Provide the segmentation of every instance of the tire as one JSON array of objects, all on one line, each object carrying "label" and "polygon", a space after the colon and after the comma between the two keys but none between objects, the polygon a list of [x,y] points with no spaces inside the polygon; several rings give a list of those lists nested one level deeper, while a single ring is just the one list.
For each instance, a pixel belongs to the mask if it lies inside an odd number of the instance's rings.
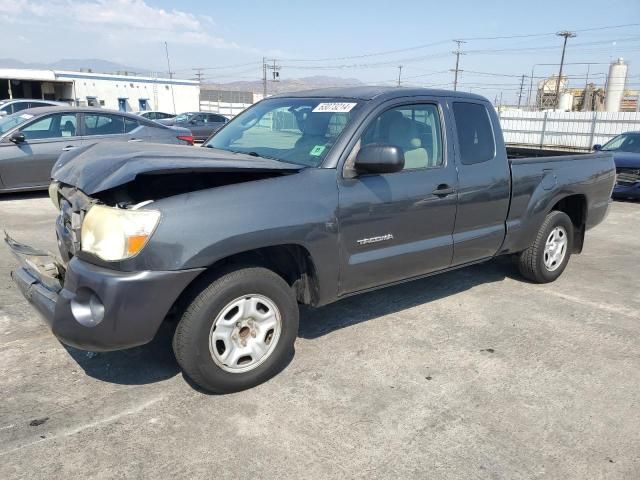
[{"label": "tire", "polygon": [[[546,217],[540,228],[532,245],[519,254],[518,261],[519,271],[525,278],[536,283],[547,283],[555,281],[562,273],[568,263],[573,247],[573,225],[568,215],[560,211],[552,211]],[[554,230],[558,238],[562,239],[562,231],[566,235],[565,239],[564,252],[561,258],[556,256],[556,262],[553,262],[554,253],[560,251],[556,249],[546,250],[550,236]],[[559,240],[555,245],[560,245],[563,240]]]},{"label": "tire", "polygon": [[182,314],[173,337],[173,347],[176,358],[185,375],[205,391],[213,393],[232,393],[253,387],[268,380],[284,369],[291,359],[298,331],[299,315],[296,297],[292,288],[278,275],[269,269],[258,267],[239,268],[223,272],[195,293]]}]

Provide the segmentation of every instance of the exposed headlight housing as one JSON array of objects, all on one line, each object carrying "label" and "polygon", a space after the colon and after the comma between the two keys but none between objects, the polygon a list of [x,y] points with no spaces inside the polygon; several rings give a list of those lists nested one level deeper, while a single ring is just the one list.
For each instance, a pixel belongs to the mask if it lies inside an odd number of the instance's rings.
[{"label": "exposed headlight housing", "polygon": [[50,198],[56,209],[60,209],[59,187],[59,183],[54,181],[52,182],[51,182],[48,188],[48,193]]},{"label": "exposed headlight housing", "polygon": [[94,205],[89,210],[84,219],[81,232],[81,247],[83,251],[92,253],[106,261],[116,261],[130,258],[138,254],[145,246],[155,229],[160,219],[160,212],[146,209],[136,210],[116,208],[99,205]]}]

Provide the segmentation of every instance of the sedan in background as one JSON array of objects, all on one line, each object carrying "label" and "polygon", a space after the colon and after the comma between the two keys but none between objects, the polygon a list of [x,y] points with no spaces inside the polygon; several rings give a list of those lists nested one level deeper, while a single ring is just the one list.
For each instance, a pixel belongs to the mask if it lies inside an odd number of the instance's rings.
[{"label": "sedan in background", "polygon": [[640,199],[640,132],[626,132],[615,137],[603,146],[599,145],[594,145],[594,150],[599,151],[604,151],[613,153],[616,169],[616,183],[613,190],[612,197],[617,198]]},{"label": "sedan in background", "polygon": [[0,117],[12,114],[27,109],[48,106],[68,106],[67,103],[38,99],[6,99],[0,101]]},{"label": "sedan in background", "polygon": [[157,111],[145,110],[147,111],[142,111],[134,112],[138,115],[144,118],[151,120],[161,120],[170,119],[176,116],[173,114]]},{"label": "sedan in background", "polygon": [[0,192],[44,189],[48,188],[52,168],[58,158],[62,153],[102,141],[148,142],[183,145],[193,145],[193,137],[188,129],[164,126],[136,115],[96,108],[77,108],[76,107],[44,107],[25,110],[0,118]]},{"label": "sedan in background", "polygon": [[159,120],[160,124],[177,126],[189,129],[193,134],[195,141],[202,142],[226,124],[229,120],[225,117],[219,114],[204,112],[185,112],[171,119]]}]

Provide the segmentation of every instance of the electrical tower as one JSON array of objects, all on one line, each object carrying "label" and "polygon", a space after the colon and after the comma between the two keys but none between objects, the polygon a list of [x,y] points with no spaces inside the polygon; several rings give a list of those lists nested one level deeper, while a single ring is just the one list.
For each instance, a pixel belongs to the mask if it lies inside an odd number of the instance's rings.
[{"label": "electrical tower", "polygon": [[403,65],[399,65],[398,68],[399,69],[398,76],[397,86],[400,87],[401,85],[401,77]]},{"label": "electrical tower", "polygon": [[562,79],[563,68],[566,48],[568,38],[576,37],[576,34],[573,32],[567,31],[563,31],[556,34],[558,36],[564,37],[563,46],[560,65],[558,78],[556,83],[555,96],[555,105],[556,109],[559,108],[560,98],[559,99],[560,86]]},{"label": "electrical tower", "polygon": [[465,54],[460,49],[462,44],[467,42],[460,40],[453,40],[457,45],[457,49],[452,52],[456,57],[455,69],[453,70],[454,74],[454,83],[453,88],[456,92],[458,81],[458,73],[463,71],[459,69],[459,60],[460,56]]}]

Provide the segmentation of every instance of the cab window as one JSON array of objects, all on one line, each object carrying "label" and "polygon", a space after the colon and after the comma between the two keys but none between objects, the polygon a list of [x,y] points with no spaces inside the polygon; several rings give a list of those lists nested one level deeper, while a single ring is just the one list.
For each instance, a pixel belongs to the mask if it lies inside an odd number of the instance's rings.
[{"label": "cab window", "polygon": [[371,123],[361,138],[361,146],[374,143],[395,145],[403,150],[405,160],[404,170],[439,167],[443,165],[442,140],[439,111],[435,104],[415,104],[395,107],[384,112]]}]

